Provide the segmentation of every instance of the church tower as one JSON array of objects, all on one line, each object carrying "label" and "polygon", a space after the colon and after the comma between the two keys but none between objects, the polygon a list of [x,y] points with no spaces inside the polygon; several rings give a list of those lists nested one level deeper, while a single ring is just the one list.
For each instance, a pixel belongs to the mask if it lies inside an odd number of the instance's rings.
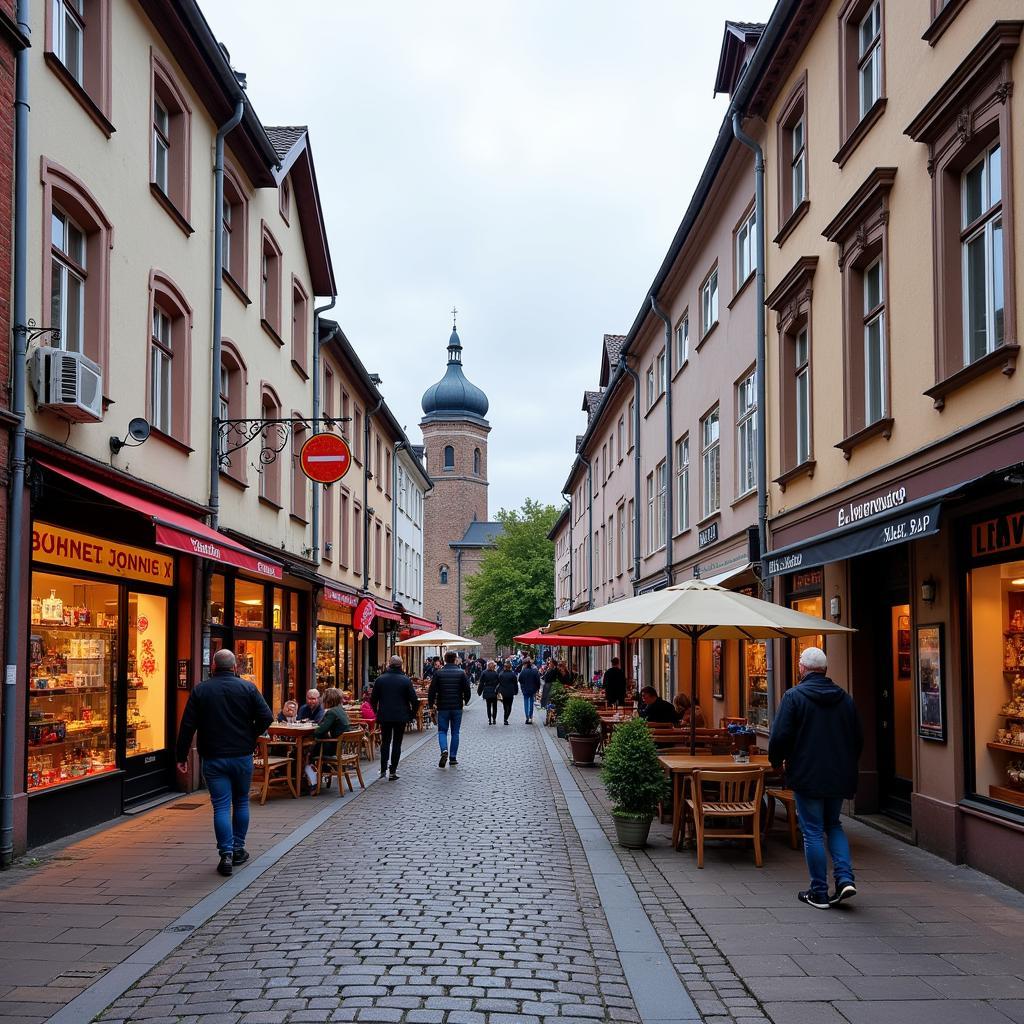
[{"label": "church tower", "polygon": [[421,424],[427,469],[434,487],[426,496],[424,510],[424,614],[428,617],[439,615],[443,629],[468,635],[470,620],[464,609],[466,579],[475,572],[486,548],[493,545],[488,515],[487,443],[490,426],[486,417],[489,407],[487,395],[467,379],[463,369],[461,341],[454,324],[447,348],[447,367],[443,378],[425,391],[421,402],[424,415]]}]

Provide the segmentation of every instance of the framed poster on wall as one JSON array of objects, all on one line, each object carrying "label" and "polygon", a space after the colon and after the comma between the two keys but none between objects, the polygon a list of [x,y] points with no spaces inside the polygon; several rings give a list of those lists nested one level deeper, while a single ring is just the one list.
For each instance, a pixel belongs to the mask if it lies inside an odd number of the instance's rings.
[{"label": "framed poster on wall", "polygon": [[918,723],[918,733],[920,737],[944,742],[946,738],[946,727],[944,703],[943,668],[943,625],[939,624],[918,625],[916,629],[917,653],[917,683],[919,710]]},{"label": "framed poster on wall", "polygon": [[712,640],[711,644],[712,654],[712,695],[714,699],[724,699],[724,646],[722,640]]}]

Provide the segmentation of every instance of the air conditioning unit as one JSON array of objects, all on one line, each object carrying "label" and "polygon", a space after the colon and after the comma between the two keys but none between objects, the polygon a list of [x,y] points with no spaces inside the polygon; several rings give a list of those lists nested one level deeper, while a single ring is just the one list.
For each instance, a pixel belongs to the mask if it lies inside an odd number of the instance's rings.
[{"label": "air conditioning unit", "polygon": [[33,353],[31,378],[39,409],[46,410],[70,421],[102,421],[102,374],[99,366],[83,354],[47,347],[40,347]]}]

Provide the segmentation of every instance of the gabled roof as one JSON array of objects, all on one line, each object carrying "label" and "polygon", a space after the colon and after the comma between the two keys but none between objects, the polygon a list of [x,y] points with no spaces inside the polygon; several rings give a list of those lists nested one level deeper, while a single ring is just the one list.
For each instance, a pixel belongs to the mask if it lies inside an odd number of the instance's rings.
[{"label": "gabled roof", "polygon": [[465,548],[477,548],[494,547],[498,538],[504,533],[504,526],[499,522],[487,522],[475,521],[470,523],[462,540],[449,544],[452,549]]},{"label": "gabled roof", "polygon": [[625,335],[611,334],[603,335],[602,358],[599,383],[602,390],[606,388],[613,372],[617,365],[626,337]]},{"label": "gabled roof", "polygon": [[603,393],[601,390],[596,391],[590,390],[584,391],[582,410],[588,414],[588,425],[600,405]]},{"label": "gabled roof", "polygon": [[279,160],[283,162],[295,144],[308,130],[308,126],[266,126],[266,132],[277,153]]},{"label": "gabled roof", "polygon": [[751,54],[765,28],[764,24],[758,23],[726,21],[714,90],[715,96],[719,93],[732,94],[739,80]]},{"label": "gabled roof", "polygon": [[548,539],[554,541],[569,518],[571,510],[571,505],[566,504],[563,508],[547,536]]}]

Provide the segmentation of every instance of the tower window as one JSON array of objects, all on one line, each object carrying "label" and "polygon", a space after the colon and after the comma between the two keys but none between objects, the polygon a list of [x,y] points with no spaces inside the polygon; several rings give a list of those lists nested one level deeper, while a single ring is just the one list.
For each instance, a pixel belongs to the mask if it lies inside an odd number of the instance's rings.
[{"label": "tower window", "polygon": [[455,467],[455,455],[453,446],[447,445],[444,449],[444,460],[443,467],[445,471],[452,471]]},{"label": "tower window", "polygon": [[449,567],[446,565],[441,565],[439,569],[439,581],[440,585],[447,585],[449,578]]},{"label": "tower window", "polygon": [[474,449],[473,464],[473,474],[479,476],[481,472],[481,452],[479,448]]}]

